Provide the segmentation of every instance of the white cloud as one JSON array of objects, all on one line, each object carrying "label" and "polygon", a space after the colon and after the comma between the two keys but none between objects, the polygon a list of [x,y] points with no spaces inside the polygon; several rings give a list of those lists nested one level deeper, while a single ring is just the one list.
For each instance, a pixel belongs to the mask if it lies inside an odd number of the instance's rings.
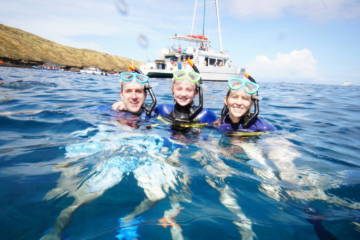
[{"label": "white cloud", "polygon": [[255,1],[251,0],[244,0],[240,1],[236,0],[227,0],[228,4],[225,4],[230,12],[231,12],[236,16],[242,18],[271,18],[280,17],[289,14],[293,14],[306,17],[320,21],[326,21],[332,19],[345,19],[360,18],[360,1],[356,0],[259,0]]},{"label": "white cloud", "polygon": [[296,81],[301,82],[319,80],[320,78],[317,68],[317,62],[313,55],[311,51],[307,49],[301,50],[294,50],[289,53],[278,53],[274,59],[270,59],[269,57],[265,56],[257,56],[255,60],[246,66],[246,70],[258,78],[263,80],[276,81]]}]

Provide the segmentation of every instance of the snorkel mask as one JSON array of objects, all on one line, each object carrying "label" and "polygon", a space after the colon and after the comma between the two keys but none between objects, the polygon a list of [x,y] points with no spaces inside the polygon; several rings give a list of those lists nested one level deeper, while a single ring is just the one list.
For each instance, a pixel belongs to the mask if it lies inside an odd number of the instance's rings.
[{"label": "snorkel mask", "polygon": [[188,80],[194,84],[198,85],[201,78],[200,74],[199,74],[195,72],[187,72],[183,70],[179,70],[174,72],[173,73],[173,81],[175,81]]},{"label": "snorkel mask", "polygon": [[[253,122],[255,120],[259,113],[259,103],[258,92],[259,86],[256,82],[254,78],[252,78],[248,73],[247,74],[243,68],[240,73],[246,78],[233,78],[228,80],[228,83],[229,91],[234,90],[242,89],[243,91],[252,96],[251,100],[252,98],[254,108],[253,112],[250,112],[245,116],[242,124],[244,128],[248,128]],[[221,112],[221,119],[225,119],[224,118],[228,113],[228,109],[226,105],[225,104]]]},{"label": "snorkel mask", "polygon": [[144,88],[145,92],[149,94],[151,97],[152,103],[149,105],[151,106],[147,106],[146,107],[145,102],[142,107],[146,112],[146,116],[150,116],[156,105],[157,101],[155,96],[149,83],[149,77],[144,75],[140,70],[132,66],[129,66],[129,70],[133,71],[131,72],[124,72],[120,73],[120,78],[122,82],[130,82],[135,80],[137,82],[141,84],[144,84]]},{"label": "snorkel mask", "polygon": [[[196,90],[199,96],[199,105],[192,109],[192,110],[189,116],[188,122],[190,122],[194,120],[202,110],[203,108],[203,95],[201,85],[202,81],[201,76],[198,69],[189,58],[187,60],[189,64],[193,69],[195,71],[191,72],[187,72],[182,70],[176,71],[173,74],[173,81],[189,80],[196,85]],[[175,118],[174,121],[177,122],[184,122],[184,120]]]}]

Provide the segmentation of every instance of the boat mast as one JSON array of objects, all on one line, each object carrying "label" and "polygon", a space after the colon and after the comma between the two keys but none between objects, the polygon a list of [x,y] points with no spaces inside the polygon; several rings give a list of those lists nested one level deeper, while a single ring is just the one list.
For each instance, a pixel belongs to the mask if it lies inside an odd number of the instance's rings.
[{"label": "boat mast", "polygon": [[222,40],[221,33],[220,18],[219,13],[219,9],[218,0],[215,0],[216,10],[217,19],[218,31],[218,38],[220,47],[220,51],[223,52]]},{"label": "boat mast", "polygon": [[195,0],[194,7],[193,15],[192,24],[191,31],[191,35],[194,35],[194,31],[195,21],[197,10],[198,1],[196,0]]},{"label": "boat mast", "polygon": [[205,36],[205,20],[206,8],[206,4],[205,0],[202,2],[204,2],[203,13],[203,24],[202,35]]}]

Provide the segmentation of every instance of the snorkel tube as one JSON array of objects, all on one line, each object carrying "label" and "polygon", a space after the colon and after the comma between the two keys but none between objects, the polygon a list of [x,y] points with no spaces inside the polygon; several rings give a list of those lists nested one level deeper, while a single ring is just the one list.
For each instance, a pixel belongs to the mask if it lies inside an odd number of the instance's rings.
[{"label": "snorkel tube", "polygon": [[[252,96],[252,100],[254,103],[254,112],[249,112],[245,117],[242,125],[243,125],[244,128],[248,128],[256,119],[260,111],[259,106],[259,102],[258,91]],[[256,83],[255,79],[247,73],[246,74],[245,69],[241,69],[241,70],[240,74],[247,78],[249,80],[254,83]],[[221,112],[221,119],[225,119],[224,118],[228,113],[228,109],[226,105],[225,104]]]},{"label": "snorkel tube", "polygon": [[[202,80],[200,77],[199,84],[197,84],[196,88],[198,92],[199,96],[199,105],[193,109],[193,110],[189,117],[190,121],[193,121],[196,117],[203,109],[203,94],[201,86],[202,82]],[[187,58],[187,60],[189,64],[193,69],[196,73],[200,74],[200,73],[197,67],[192,61],[190,58]]]},{"label": "snorkel tube", "polygon": [[[151,97],[152,102],[150,106],[146,106],[145,103],[143,104],[142,108],[146,111],[146,115],[149,117],[150,117],[153,110],[155,109],[157,102],[155,95],[153,92],[152,88],[148,82],[144,87],[145,90]],[[144,75],[142,71],[134,66],[129,64],[128,69],[131,71]]]}]

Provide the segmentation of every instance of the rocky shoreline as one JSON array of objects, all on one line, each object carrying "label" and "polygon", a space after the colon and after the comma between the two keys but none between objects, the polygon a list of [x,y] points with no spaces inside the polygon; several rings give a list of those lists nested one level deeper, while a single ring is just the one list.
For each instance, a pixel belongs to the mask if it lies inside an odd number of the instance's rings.
[{"label": "rocky shoreline", "polygon": [[[12,59],[8,58],[0,57],[0,67],[8,67],[29,68],[39,69],[50,70],[61,70],[75,72],[80,72],[83,68],[75,66],[71,66],[63,65],[52,63],[46,63],[42,61],[25,60],[21,59]],[[107,71],[102,70],[106,76],[106,74],[113,74],[120,73],[117,71]]]},{"label": "rocky shoreline", "polygon": [[138,67],[141,63],[138,61],[126,58],[116,56],[87,49],[81,49],[64,46],[19,29],[0,24],[0,66],[30,68],[35,68],[53,70],[61,70],[77,72],[81,71],[82,69],[95,68],[105,73],[115,73],[127,70],[129,64],[133,64]]}]

